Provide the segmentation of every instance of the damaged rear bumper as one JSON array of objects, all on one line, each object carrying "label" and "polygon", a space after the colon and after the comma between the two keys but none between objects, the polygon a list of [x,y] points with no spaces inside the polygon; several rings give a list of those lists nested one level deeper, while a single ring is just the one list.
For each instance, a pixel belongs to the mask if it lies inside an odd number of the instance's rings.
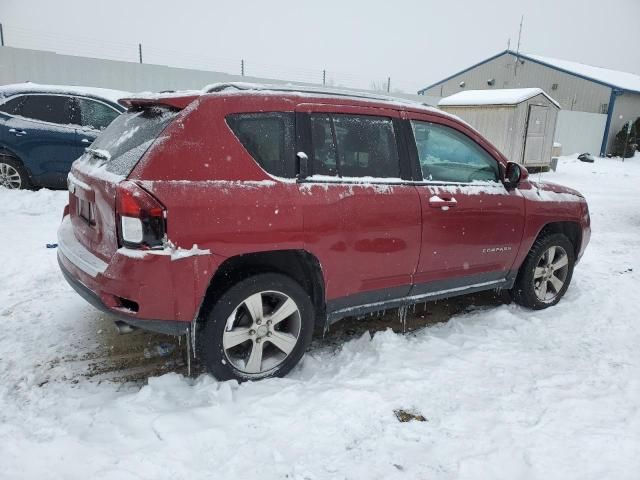
[{"label": "damaged rear bumper", "polygon": [[86,300],[95,307],[132,326],[165,334],[181,335],[188,331],[193,320],[197,315],[212,276],[221,262],[221,257],[211,254],[207,250],[193,249],[189,250],[172,249],[170,254],[122,249],[117,249],[109,260],[99,258],[76,238],[70,219],[66,215],[58,231],[58,263],[67,282]]},{"label": "damaged rear bumper", "polygon": [[182,335],[188,333],[190,326],[190,322],[170,320],[157,320],[136,318],[123,312],[115,311],[104,304],[98,295],[80,281],[72,276],[65,268],[59,254],[58,261],[61,271],[65,279],[74,290],[83,298],[94,307],[99,310],[112,316],[114,320],[124,322],[134,327],[163,334],[174,335]]}]

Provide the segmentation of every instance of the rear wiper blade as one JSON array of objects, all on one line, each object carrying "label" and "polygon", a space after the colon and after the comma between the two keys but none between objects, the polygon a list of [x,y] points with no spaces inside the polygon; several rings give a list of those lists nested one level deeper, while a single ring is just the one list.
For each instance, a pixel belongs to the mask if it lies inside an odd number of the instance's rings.
[{"label": "rear wiper blade", "polygon": [[86,147],[85,151],[89,153],[94,157],[108,161],[108,159],[109,161],[111,156],[109,152],[105,150]]}]

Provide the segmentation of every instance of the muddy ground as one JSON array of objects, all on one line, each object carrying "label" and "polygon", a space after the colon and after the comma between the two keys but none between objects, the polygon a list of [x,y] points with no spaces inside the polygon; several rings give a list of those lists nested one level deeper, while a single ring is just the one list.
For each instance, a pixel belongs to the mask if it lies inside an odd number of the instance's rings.
[{"label": "muddy ground", "polygon": [[[106,381],[123,383],[132,382],[143,384],[148,377],[160,375],[170,372],[175,372],[187,375],[187,349],[184,337],[174,337],[137,330],[127,334],[119,334],[110,316],[96,313],[98,320],[95,337],[86,341],[93,342],[89,352],[81,355],[72,354],[53,361],[51,367],[61,363],[75,364],[74,371],[78,371],[80,376],[99,382]],[[363,318],[347,318],[331,326],[330,330],[322,338],[315,338],[310,349],[339,348],[343,343],[351,338],[358,337],[368,331],[372,333],[390,328],[399,333],[407,334],[434,324],[448,321],[452,316],[472,309],[495,306],[507,301],[504,294],[491,292],[477,294],[421,304],[408,308],[404,322],[400,312],[396,309],[367,316]],[[193,377],[205,371],[195,359],[191,365]],[[74,383],[78,378],[68,378]]]}]

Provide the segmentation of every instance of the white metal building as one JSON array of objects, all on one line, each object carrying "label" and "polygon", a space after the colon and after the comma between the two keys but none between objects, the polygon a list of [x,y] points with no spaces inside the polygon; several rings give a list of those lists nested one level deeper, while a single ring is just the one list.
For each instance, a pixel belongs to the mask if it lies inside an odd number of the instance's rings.
[{"label": "white metal building", "polygon": [[640,75],[623,72],[562,60],[506,50],[422,89],[417,93],[430,96],[446,97],[468,89],[481,90],[534,87],[543,89],[560,104],[563,109],[559,115],[556,139],[561,142],[565,153],[577,152],[584,151],[606,154],[612,146],[612,139],[625,123],[640,116]]},{"label": "white metal building", "polygon": [[560,105],[539,88],[525,88],[522,89],[466,90],[440,100],[438,105],[441,109],[458,116],[473,126],[509,159],[529,167],[548,167],[551,161],[554,135]]}]

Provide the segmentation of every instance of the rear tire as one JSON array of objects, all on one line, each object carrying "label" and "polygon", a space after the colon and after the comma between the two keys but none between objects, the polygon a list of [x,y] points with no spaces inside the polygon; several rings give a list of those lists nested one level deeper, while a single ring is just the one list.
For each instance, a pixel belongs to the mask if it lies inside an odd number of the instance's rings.
[{"label": "rear tire", "polygon": [[557,304],[564,295],[569,286],[572,276],[575,263],[574,246],[564,234],[549,234],[538,238],[531,249],[519,271],[515,284],[511,292],[515,302],[523,306],[536,310],[543,309]]},{"label": "rear tire", "polygon": [[220,297],[206,317],[204,327],[198,332],[197,351],[208,371],[219,380],[234,380],[241,381],[284,376],[299,362],[311,341],[315,315],[311,299],[305,290],[291,278],[281,274],[265,273],[246,278],[233,286]]},{"label": "rear tire", "polygon": [[10,189],[32,189],[33,187],[26,169],[19,160],[14,157],[4,154],[0,154],[0,186]]}]

